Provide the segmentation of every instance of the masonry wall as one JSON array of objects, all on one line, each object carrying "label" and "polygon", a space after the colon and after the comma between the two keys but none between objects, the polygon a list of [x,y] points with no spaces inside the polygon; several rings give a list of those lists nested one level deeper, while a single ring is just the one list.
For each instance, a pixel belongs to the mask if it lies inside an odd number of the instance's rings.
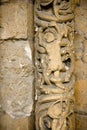
[{"label": "masonry wall", "polygon": [[75,52],[76,56],[75,61],[76,61],[75,66],[75,73],[76,77],[75,90],[76,108],[76,130],[87,130],[87,0],[82,0],[80,4],[81,5],[77,7],[75,11]]},{"label": "masonry wall", "polygon": [[[35,130],[34,125],[35,124],[34,119],[34,83],[33,85],[34,77],[34,66],[33,62],[34,52],[33,41],[34,31],[33,14],[34,16],[33,7],[33,1],[31,0],[1,0],[0,3],[0,130]],[[87,130],[87,2],[86,0],[82,0],[80,6],[77,7],[75,11],[75,43],[74,41],[75,49],[75,74],[76,78],[75,89],[75,95],[76,103],[75,107],[76,117],[76,130]]]},{"label": "masonry wall", "polygon": [[34,103],[33,104],[34,97],[33,99],[34,91],[34,84],[33,86],[34,74],[33,55],[32,56],[33,48],[33,1],[31,0],[1,0],[0,3],[0,130],[30,130],[34,129],[34,123],[33,125],[34,117],[33,109]]}]

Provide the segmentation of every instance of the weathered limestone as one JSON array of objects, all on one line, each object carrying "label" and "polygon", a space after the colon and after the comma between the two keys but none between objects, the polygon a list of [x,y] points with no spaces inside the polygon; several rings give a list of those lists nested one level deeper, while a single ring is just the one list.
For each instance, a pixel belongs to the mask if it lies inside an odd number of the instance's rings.
[{"label": "weathered limestone", "polygon": [[75,71],[76,79],[75,88],[76,108],[76,130],[87,130],[87,115],[86,117],[87,113],[87,99],[86,101],[87,97],[87,2],[86,0],[82,0],[84,1],[81,1],[80,6],[76,8],[75,15],[75,53],[76,55],[75,62],[76,60],[75,65]]},{"label": "weathered limestone", "polygon": [[[31,126],[30,127],[32,129],[29,129],[28,125],[29,126],[29,123],[28,118],[24,118],[16,119],[11,118],[9,115],[3,114],[5,115],[1,114],[0,115],[0,130],[29,130],[33,130]],[[31,123],[31,122],[30,121],[30,123]]]},{"label": "weathered limestone", "polygon": [[75,82],[73,73],[74,63],[74,52],[73,48],[74,30],[74,21],[73,6],[72,1],[67,1],[47,0],[36,0],[35,9],[35,17],[36,35],[35,43],[36,51],[35,55],[36,75],[36,101],[37,99],[36,108],[36,130],[67,130],[73,130],[75,129],[74,116],[74,82]]},{"label": "weathered limestone", "polygon": [[0,25],[0,39],[10,39],[8,38],[19,39],[19,38],[26,39],[27,37],[27,31],[28,27],[27,23],[28,21],[27,16],[28,18],[27,2],[19,1],[18,3],[18,0],[17,0],[15,1],[14,1],[4,4],[3,3],[0,7],[1,12],[0,10],[0,22],[1,20]]},{"label": "weathered limestone", "polygon": [[1,51],[0,57],[1,65],[1,69],[0,78],[2,79],[1,82],[0,89],[1,87],[1,97],[2,103],[1,105],[3,110],[9,114],[11,116],[15,118],[16,117],[24,116],[22,117],[30,116],[32,111],[33,103],[32,95],[33,77],[33,72],[34,70],[32,62],[32,58],[31,49],[28,41],[23,41],[19,40],[21,41],[7,41],[0,45]]},{"label": "weathered limestone", "polygon": [[[35,26],[36,30],[35,37],[35,55],[34,54],[34,47],[33,43],[34,35],[34,24],[33,20],[34,16],[33,7],[33,0],[0,0],[0,130],[35,130],[34,125],[34,109],[33,104],[34,96],[34,87],[33,83],[34,77],[34,72],[33,57],[35,56],[36,73],[35,75],[36,95],[36,129],[39,130],[75,130],[74,123],[74,81],[75,83],[73,72],[74,74],[74,51],[73,47],[74,29],[74,20],[73,7],[72,3],[79,5],[80,0],[36,0],[35,7]],[[87,130],[87,82],[87,19],[87,0],[82,0],[79,7],[76,8],[75,15],[75,54],[75,74],[76,78],[75,89],[75,93],[76,101],[75,99],[76,123],[76,130]]]},{"label": "weathered limestone", "polygon": [[34,102],[33,104],[34,97],[33,99],[34,93],[34,87],[33,83],[34,75],[33,54],[32,56],[33,50],[33,31],[34,33],[33,24],[33,15],[31,14],[34,14],[33,9],[33,1],[27,0],[1,0],[0,3],[0,130],[34,130],[34,112],[33,114],[34,108],[33,109]]},{"label": "weathered limestone", "polygon": [[87,115],[85,113],[84,115],[80,114],[76,114],[76,130],[87,130]]}]

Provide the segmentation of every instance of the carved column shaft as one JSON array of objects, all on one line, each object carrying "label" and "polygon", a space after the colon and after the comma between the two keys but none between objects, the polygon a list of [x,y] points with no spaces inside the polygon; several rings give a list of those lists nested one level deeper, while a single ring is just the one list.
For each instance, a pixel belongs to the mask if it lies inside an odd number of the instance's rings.
[{"label": "carved column shaft", "polygon": [[37,0],[35,4],[35,24],[36,30],[35,28],[36,33],[35,38],[35,50],[36,48],[35,55],[36,75],[36,101],[37,99],[36,106],[36,130],[74,130],[74,83],[75,81],[73,73],[74,65],[74,53],[73,49],[74,29],[74,20],[73,5],[73,1],[69,0]]}]

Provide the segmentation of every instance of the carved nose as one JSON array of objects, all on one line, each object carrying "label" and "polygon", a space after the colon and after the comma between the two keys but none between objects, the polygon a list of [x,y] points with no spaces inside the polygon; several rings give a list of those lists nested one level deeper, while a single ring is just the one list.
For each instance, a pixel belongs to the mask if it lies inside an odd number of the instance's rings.
[{"label": "carved nose", "polygon": [[59,64],[59,69],[60,71],[64,71],[65,70],[65,66],[62,62],[62,60],[60,66]]}]

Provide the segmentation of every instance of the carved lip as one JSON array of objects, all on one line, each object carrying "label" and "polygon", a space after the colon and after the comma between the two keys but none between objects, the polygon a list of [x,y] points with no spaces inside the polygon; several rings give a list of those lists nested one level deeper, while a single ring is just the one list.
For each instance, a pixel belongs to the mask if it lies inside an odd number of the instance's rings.
[{"label": "carved lip", "polygon": [[40,0],[40,4],[43,6],[45,6],[51,3],[53,0]]}]

